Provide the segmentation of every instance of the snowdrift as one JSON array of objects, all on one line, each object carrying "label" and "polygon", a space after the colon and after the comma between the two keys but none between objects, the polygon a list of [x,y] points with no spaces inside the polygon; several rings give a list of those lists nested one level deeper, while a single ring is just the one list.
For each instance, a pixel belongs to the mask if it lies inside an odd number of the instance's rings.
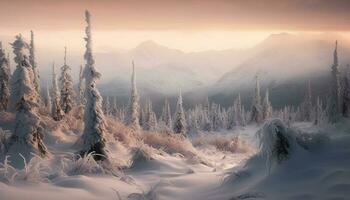
[{"label": "snowdrift", "polygon": [[[348,199],[350,192],[350,161],[348,158],[350,151],[350,136],[348,132],[339,131],[339,128],[326,128],[322,131],[310,126],[308,127],[287,127],[278,119],[274,119],[266,123],[261,130],[257,132],[257,137],[260,141],[259,152],[248,160],[245,165],[235,168],[233,172],[226,178],[222,187],[211,197],[215,199],[261,199],[278,200],[282,199],[286,200],[307,199]],[[348,123],[344,123],[339,126],[348,126]]]}]

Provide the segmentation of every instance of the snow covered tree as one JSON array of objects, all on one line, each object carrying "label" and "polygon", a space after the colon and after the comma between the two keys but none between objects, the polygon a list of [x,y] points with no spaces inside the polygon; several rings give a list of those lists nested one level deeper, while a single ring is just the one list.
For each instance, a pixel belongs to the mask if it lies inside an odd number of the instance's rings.
[{"label": "snow covered tree", "polygon": [[262,121],[262,110],[261,103],[260,88],[258,76],[256,76],[256,82],[255,93],[252,104],[251,115],[251,120],[252,122],[261,123]]},{"label": "snow covered tree", "polygon": [[323,108],[321,100],[320,100],[318,96],[317,99],[315,109],[315,117],[314,124],[317,125],[321,124],[321,123],[323,120],[324,115],[323,110]]},{"label": "snow covered tree", "polygon": [[134,62],[132,62],[132,67],[131,86],[131,92],[129,100],[127,115],[125,121],[126,125],[130,126],[133,129],[131,130],[137,131],[140,129],[139,118],[139,108],[140,110],[139,103],[139,97],[137,92],[136,81],[135,69]]},{"label": "snow covered tree", "polygon": [[272,113],[273,113],[271,104],[269,100],[269,90],[267,87],[266,91],[262,107],[263,115],[263,119],[265,120],[271,117],[272,117]]},{"label": "snow covered tree", "polygon": [[177,102],[176,110],[174,119],[173,130],[175,133],[185,135],[186,133],[186,123],[185,114],[183,108],[183,104],[181,92],[180,92],[178,97]]},{"label": "snow covered tree", "polygon": [[[10,83],[11,81],[10,101],[9,110],[13,112],[17,110],[17,104],[21,99],[20,93],[22,88],[21,77],[17,77],[21,75],[22,74],[15,74],[16,70],[19,73],[18,71],[22,70],[21,67],[23,65],[28,66],[31,68],[29,69],[25,68],[30,71],[29,72],[28,76],[29,80],[33,81],[33,88],[35,89],[34,81],[33,80],[35,79],[34,75],[33,68],[30,64],[29,57],[29,53],[30,47],[23,39],[21,35],[17,35],[15,41],[12,45],[14,50],[15,56],[16,69],[12,77]],[[33,97],[32,101],[36,103],[39,103],[39,93],[35,90],[36,91],[35,95],[31,96]],[[29,62],[27,63],[20,63],[22,62]]]},{"label": "snow covered tree", "polygon": [[13,133],[10,138],[7,145],[7,154],[10,154],[15,161],[23,160],[17,155],[22,154],[27,160],[31,157],[33,153],[42,156],[48,155],[47,149],[43,142],[43,129],[41,126],[41,118],[37,115],[38,105],[39,107],[38,101],[39,95],[35,88],[34,81],[34,73],[29,61],[29,46],[19,34],[12,44],[13,50],[15,57],[16,69],[11,80],[11,100],[16,112],[15,126],[14,127]]},{"label": "snow covered tree", "polygon": [[103,160],[108,159],[108,157],[105,145],[106,140],[105,135],[106,130],[105,125],[105,120],[104,115],[102,109],[102,98],[96,86],[96,81],[100,78],[101,74],[97,71],[94,65],[95,63],[93,56],[92,50],[91,27],[90,14],[87,10],[85,13],[85,17],[87,24],[87,26],[85,30],[86,34],[85,40],[86,42],[86,50],[84,56],[86,62],[85,67],[84,73],[85,83],[85,94],[86,102],[84,116],[84,131],[82,137],[82,142],[83,146],[80,154],[84,156],[89,153],[95,152],[94,159],[99,160]]},{"label": "snow covered tree", "polygon": [[61,72],[60,83],[61,95],[60,104],[62,109],[65,113],[69,113],[72,109],[74,105],[74,96],[75,96],[74,92],[73,79],[70,73],[71,69],[67,64],[67,49],[65,46],[64,60],[64,64],[61,68]]},{"label": "snow covered tree", "polygon": [[29,60],[31,65],[33,69],[34,76],[34,80],[33,80],[35,88],[36,89],[38,94],[40,94],[40,80],[39,73],[37,68],[37,64],[35,58],[35,50],[34,39],[34,35],[33,31],[31,31],[31,35],[30,50]]},{"label": "snow covered tree", "polygon": [[306,92],[305,96],[304,101],[302,104],[302,115],[303,120],[307,121],[311,121],[312,115],[313,106],[312,105],[312,101],[311,84],[309,80],[306,88]]},{"label": "snow covered tree", "polygon": [[115,117],[116,117],[118,112],[117,101],[116,96],[114,96],[110,109],[110,114]]},{"label": "snow covered tree", "polygon": [[235,108],[236,106],[236,111],[235,115],[238,125],[243,126],[244,126],[245,122],[244,122],[245,120],[242,115],[243,114],[242,111],[243,113],[242,106],[242,102],[240,93],[239,93],[237,98],[234,103]]},{"label": "snow covered tree", "polygon": [[157,120],[156,115],[153,110],[152,105],[152,103],[149,99],[148,102],[146,106],[145,117],[146,118],[145,121],[144,126],[145,130],[154,131],[157,129]]},{"label": "snow covered tree", "polygon": [[327,107],[329,122],[334,123],[338,121],[342,110],[341,95],[340,74],[339,75],[338,63],[337,46],[337,42],[336,40],[335,47],[335,48],[333,56],[334,60],[333,61],[331,76],[331,81],[330,96]]},{"label": "snow covered tree", "polygon": [[85,104],[84,91],[85,87],[84,89],[84,82],[83,71],[83,67],[81,64],[79,74],[78,93],[78,101],[77,101],[79,105],[83,105]]},{"label": "snow covered tree", "polygon": [[347,67],[346,72],[344,79],[343,90],[343,108],[342,112],[344,117],[350,117],[350,66],[348,63]]},{"label": "snow covered tree", "polygon": [[52,95],[51,112],[52,118],[56,121],[61,121],[64,115],[64,111],[61,109],[60,100],[60,94],[57,82],[57,76],[55,70],[55,65],[53,62],[52,71]]},{"label": "snow covered tree", "polygon": [[46,107],[48,112],[51,112],[52,110],[52,102],[50,92],[49,87],[46,88],[45,104]]},{"label": "snow covered tree", "polygon": [[102,108],[105,115],[110,115],[111,111],[110,108],[111,110],[110,100],[109,96],[106,96],[104,99]]},{"label": "snow covered tree", "polygon": [[0,41],[0,111],[4,111],[7,110],[10,94],[9,85],[10,87],[10,74],[9,61],[6,57],[5,52],[2,46],[2,44]]},{"label": "snow covered tree", "polygon": [[162,113],[162,119],[164,122],[167,128],[172,129],[172,122],[171,115],[171,111],[169,103],[167,99],[165,99],[164,105]]}]

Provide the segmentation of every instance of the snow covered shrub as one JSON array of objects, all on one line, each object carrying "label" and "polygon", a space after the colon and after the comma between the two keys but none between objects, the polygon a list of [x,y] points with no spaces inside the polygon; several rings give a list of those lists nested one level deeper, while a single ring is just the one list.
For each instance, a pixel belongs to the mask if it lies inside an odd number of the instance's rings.
[{"label": "snow covered shrub", "polygon": [[21,181],[36,182],[34,183],[41,182],[50,182],[49,177],[49,175],[51,171],[51,169],[48,162],[40,157],[35,155],[30,159],[32,160],[27,161],[24,156],[20,155],[22,157],[24,165],[24,169],[17,169],[11,164],[9,160],[9,156],[6,156],[3,163],[0,163],[0,181],[9,184],[15,183],[13,182],[17,181]]},{"label": "snow covered shrub", "polygon": [[279,163],[288,158],[295,142],[296,132],[291,129],[286,127],[283,122],[279,119],[275,119],[265,123],[262,129],[257,132],[257,136],[259,140],[259,148],[260,152],[259,152],[262,156],[266,157],[268,166],[269,166],[275,161]]},{"label": "snow covered shrub", "polygon": [[131,154],[132,156],[130,160],[130,167],[132,168],[138,165],[138,163],[151,160],[153,159],[152,155],[154,154],[153,149],[148,146],[149,145],[145,145],[141,143],[140,144],[138,147],[133,147],[131,150]]},{"label": "snow covered shrub", "polygon": [[240,135],[219,135],[221,134],[210,135],[206,134],[206,135],[201,134],[193,139],[192,142],[194,146],[199,147],[209,145],[214,146],[217,150],[221,151],[225,151],[235,153],[244,153],[249,152],[251,151],[251,147],[243,140],[238,136]]},{"label": "snow covered shrub", "polygon": [[109,133],[111,133],[114,138],[118,141],[122,143],[127,146],[132,146],[136,144],[138,136],[138,134],[132,130],[132,129],[126,126],[122,123],[119,121],[109,117],[107,117],[105,118],[106,122],[106,128]]},{"label": "snow covered shrub", "polygon": [[175,134],[164,132],[165,133],[148,132],[144,132],[141,136],[141,140],[146,144],[154,148],[163,150],[165,152],[170,154],[179,153],[188,158],[192,157],[196,154],[196,150],[188,139],[183,136],[183,135],[179,134]]},{"label": "snow covered shrub", "polygon": [[78,157],[79,158],[66,161],[68,165],[66,170],[65,170],[67,175],[80,175],[99,174],[106,174],[106,172],[104,168],[101,164],[100,162],[95,161],[93,153],[90,153],[85,156],[82,156],[78,155]]}]

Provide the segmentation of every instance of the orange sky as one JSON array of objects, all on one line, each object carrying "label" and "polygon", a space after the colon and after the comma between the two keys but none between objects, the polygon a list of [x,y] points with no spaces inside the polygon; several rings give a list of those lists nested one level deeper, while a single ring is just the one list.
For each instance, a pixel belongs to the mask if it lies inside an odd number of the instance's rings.
[{"label": "orange sky", "polygon": [[96,29],[101,30],[194,30],[275,30],[314,31],[350,31],[350,0],[344,0],[224,0],[109,0],[0,0],[0,29],[3,30],[23,28],[42,29],[74,30],[81,29],[84,9],[89,9],[94,17],[94,25]]},{"label": "orange sky", "polygon": [[236,48],[246,48],[256,45],[271,34],[283,32],[301,33],[308,32],[314,33],[325,32],[340,33],[348,38],[350,34],[350,0],[217,0],[85,0],[0,0],[0,38],[5,44],[13,40],[15,34],[22,33],[25,37],[29,36],[29,31],[34,29],[38,48],[61,49],[63,45],[69,46],[71,50],[81,51],[83,47],[83,42],[82,38],[85,25],[84,18],[84,10],[88,9],[92,14],[94,46],[96,51],[103,51],[133,48],[145,40],[151,40],[169,47],[187,51],[197,51]]}]

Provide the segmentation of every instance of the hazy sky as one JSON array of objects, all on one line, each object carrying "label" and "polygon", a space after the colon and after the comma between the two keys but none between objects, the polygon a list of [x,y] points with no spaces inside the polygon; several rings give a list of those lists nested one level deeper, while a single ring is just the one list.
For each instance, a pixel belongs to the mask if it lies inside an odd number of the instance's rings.
[{"label": "hazy sky", "polygon": [[40,39],[38,44],[50,46],[64,45],[71,45],[74,49],[82,44],[81,39],[85,24],[83,20],[83,13],[85,9],[89,9],[93,16],[93,30],[98,50],[132,48],[142,41],[151,39],[162,44],[187,51],[195,51],[211,49],[242,48],[251,46],[261,41],[271,33],[284,32],[337,32],[344,33],[350,31],[350,0],[344,0],[215,0],[92,0],[0,0],[0,37],[11,36],[21,31],[25,36],[32,28]]}]

